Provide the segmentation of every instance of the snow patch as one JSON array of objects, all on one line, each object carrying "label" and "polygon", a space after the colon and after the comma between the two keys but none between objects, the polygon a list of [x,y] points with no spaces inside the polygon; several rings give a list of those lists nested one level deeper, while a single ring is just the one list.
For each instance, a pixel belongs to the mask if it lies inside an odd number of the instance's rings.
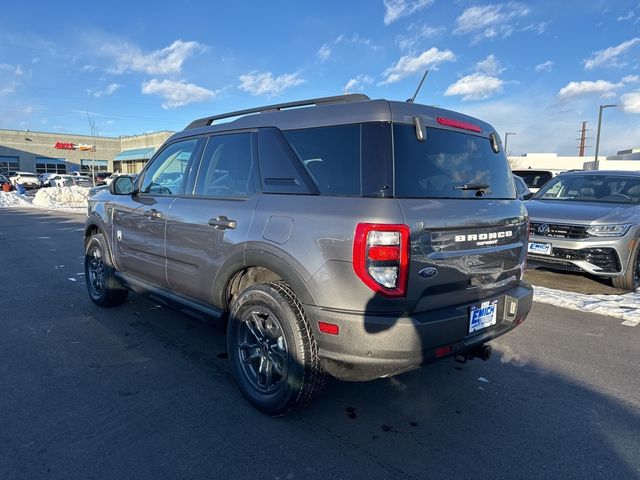
[{"label": "snow patch", "polygon": [[535,295],[533,299],[537,302],[549,304],[565,308],[609,316],[633,322],[640,322],[640,293],[634,292],[617,295],[588,295],[534,286]]},{"label": "snow patch", "polygon": [[0,208],[9,207],[30,207],[31,203],[26,196],[17,194],[17,192],[8,192],[0,191]]},{"label": "snow patch", "polygon": [[70,208],[79,209],[87,207],[87,199],[89,195],[89,189],[72,185],[71,187],[52,187],[39,189],[33,200],[33,205],[48,209],[66,209]]}]

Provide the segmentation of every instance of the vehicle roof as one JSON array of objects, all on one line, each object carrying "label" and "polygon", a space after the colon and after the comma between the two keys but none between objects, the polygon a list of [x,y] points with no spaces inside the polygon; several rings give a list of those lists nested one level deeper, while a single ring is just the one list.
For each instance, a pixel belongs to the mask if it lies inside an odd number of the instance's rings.
[{"label": "vehicle roof", "polygon": [[579,170],[575,171],[571,171],[565,172],[560,175],[565,176],[574,176],[585,175],[589,176],[606,175],[631,176],[638,177],[640,176],[640,171],[616,170]]},{"label": "vehicle roof", "polygon": [[[461,113],[432,106],[381,99],[371,100],[367,97],[354,95],[358,97],[357,101],[351,100],[339,103],[325,103],[312,106],[279,110],[266,108],[260,112],[245,114],[231,121],[186,129],[173,135],[168,141],[200,134],[266,127],[276,127],[282,130],[287,130],[368,122],[388,122],[413,124],[413,116],[421,116],[425,126],[442,128],[464,133],[471,133],[487,137],[496,130],[488,123]],[[441,125],[437,122],[437,116],[474,124],[482,129],[481,134]],[[200,125],[206,122],[207,118],[192,122],[192,125]]]},{"label": "vehicle roof", "polygon": [[511,170],[514,172],[528,173],[543,172],[557,173],[561,173],[569,171],[568,169],[554,169],[534,168],[518,168]]}]

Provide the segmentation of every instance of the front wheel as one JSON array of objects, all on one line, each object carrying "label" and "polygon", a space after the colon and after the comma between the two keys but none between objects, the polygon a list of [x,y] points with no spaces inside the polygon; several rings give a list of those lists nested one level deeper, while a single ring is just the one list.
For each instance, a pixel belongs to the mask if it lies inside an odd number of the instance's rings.
[{"label": "front wheel", "polygon": [[243,394],[256,408],[270,415],[281,415],[312,402],[324,385],[325,375],[318,358],[316,343],[301,304],[289,286],[283,282],[270,282],[252,285],[240,293],[233,303],[227,333],[228,350],[232,373]]},{"label": "front wheel", "polygon": [[634,291],[640,287],[640,238],[636,240],[635,246],[630,256],[629,262],[626,269],[625,275],[621,277],[613,277],[612,282],[613,286],[619,289],[631,292]]},{"label": "front wheel", "polygon": [[85,279],[90,297],[93,302],[98,305],[104,307],[116,306],[122,304],[126,299],[129,291],[121,284],[114,274],[114,269],[111,264],[105,238],[103,234],[99,233],[93,235],[87,240],[85,248]]}]

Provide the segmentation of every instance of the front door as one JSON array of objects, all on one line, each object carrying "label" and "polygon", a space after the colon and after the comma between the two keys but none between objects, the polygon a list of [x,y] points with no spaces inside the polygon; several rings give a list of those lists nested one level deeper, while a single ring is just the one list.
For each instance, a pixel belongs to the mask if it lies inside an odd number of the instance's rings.
[{"label": "front door", "polygon": [[115,261],[119,270],[159,287],[167,287],[165,248],[166,220],[172,203],[184,191],[191,165],[198,147],[199,139],[189,139],[170,144],[163,149],[143,172],[140,181],[136,182],[139,187],[138,191],[130,197],[120,197],[114,208],[113,217],[113,240]]}]

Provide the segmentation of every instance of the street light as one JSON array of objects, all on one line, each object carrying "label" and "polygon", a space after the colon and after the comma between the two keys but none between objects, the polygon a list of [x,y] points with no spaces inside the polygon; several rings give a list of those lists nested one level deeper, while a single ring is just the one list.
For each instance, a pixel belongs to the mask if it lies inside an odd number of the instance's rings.
[{"label": "street light", "polygon": [[611,104],[606,105],[600,105],[599,108],[598,124],[597,129],[597,133],[595,151],[595,170],[599,170],[599,159],[598,161],[599,148],[601,128],[602,117],[602,113],[605,108],[617,107],[617,105]]},{"label": "street light", "polygon": [[516,132],[505,132],[505,140],[504,147],[505,155],[508,155],[508,149],[507,151],[508,141],[508,136],[511,135],[515,135],[518,133]]}]

